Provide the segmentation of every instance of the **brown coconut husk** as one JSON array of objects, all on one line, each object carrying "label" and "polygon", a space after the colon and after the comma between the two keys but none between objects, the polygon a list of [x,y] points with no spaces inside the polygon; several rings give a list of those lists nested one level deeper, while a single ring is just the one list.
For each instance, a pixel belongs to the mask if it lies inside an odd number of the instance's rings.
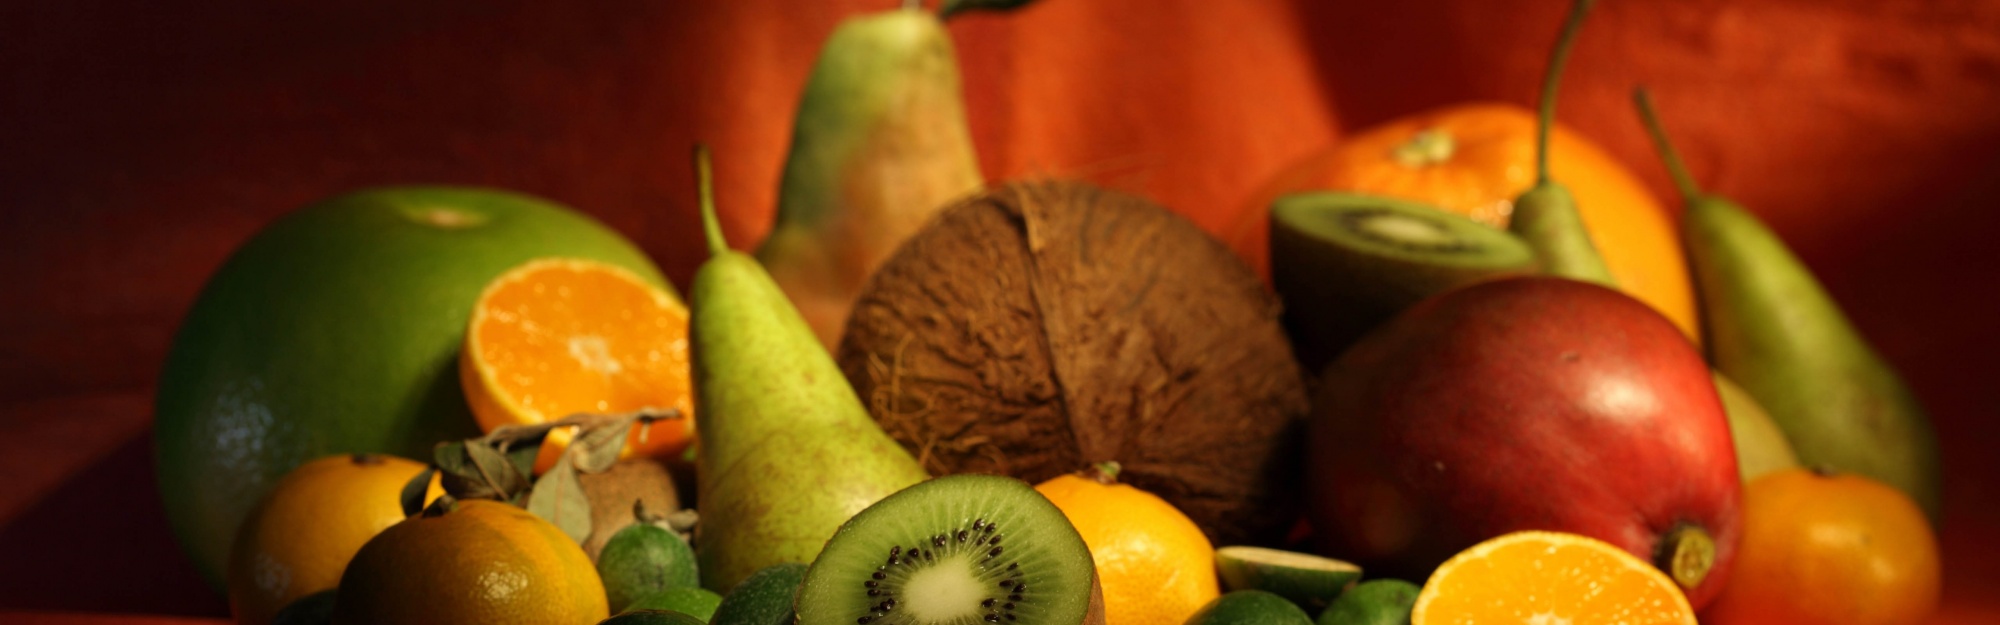
[{"label": "brown coconut husk", "polygon": [[1140,198],[1073,182],[1014,183],[949,207],[904,245],[873,277],[856,304],[838,355],[841,366],[880,424],[935,474],[963,472],[1002,473],[1036,483],[1107,460],[1122,464],[1121,481],[1159,495],[1189,515],[1219,544],[1277,541],[1297,517],[1300,425],[1309,403],[1302,376],[1279,324],[1279,304],[1246,265],[1190,222]]}]

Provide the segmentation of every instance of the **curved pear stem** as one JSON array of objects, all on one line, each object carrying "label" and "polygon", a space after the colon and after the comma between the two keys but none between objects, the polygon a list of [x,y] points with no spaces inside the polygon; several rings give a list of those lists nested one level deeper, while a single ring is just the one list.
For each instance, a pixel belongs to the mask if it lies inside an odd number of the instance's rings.
[{"label": "curved pear stem", "polygon": [[702,217],[705,234],[712,255],[719,255],[730,250],[721,230],[719,220],[716,215],[713,195],[711,166],[709,152],[704,144],[696,144],[694,148],[694,157],[698,189],[699,206]]},{"label": "curved pear stem", "polygon": [[1686,168],[1684,162],[1671,142],[1645,88],[1635,88],[1633,95],[1634,101],[1642,121],[1674,183],[1686,201],[1692,201],[1703,196],[1703,192],[1696,184]]},{"label": "curved pear stem", "polygon": [[1555,105],[1561,77],[1568,56],[1583,22],[1596,0],[1577,0],[1564,25],[1547,67],[1540,102],[1537,136],[1537,185],[1549,182],[1549,146],[1551,130],[1555,120]]}]

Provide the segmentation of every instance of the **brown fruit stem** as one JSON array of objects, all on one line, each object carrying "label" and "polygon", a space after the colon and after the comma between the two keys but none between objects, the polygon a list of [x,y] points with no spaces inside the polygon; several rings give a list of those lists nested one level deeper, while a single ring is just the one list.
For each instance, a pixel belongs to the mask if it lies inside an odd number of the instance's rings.
[{"label": "brown fruit stem", "polygon": [[380,455],[369,453],[353,453],[350,459],[353,464],[363,466],[370,466],[382,464],[386,461]]},{"label": "brown fruit stem", "polygon": [[1121,465],[1115,461],[1106,461],[1093,464],[1091,468],[1087,473],[1087,477],[1101,484],[1113,484],[1117,482],[1117,476],[1121,469]]},{"label": "brown fruit stem", "polygon": [[436,518],[455,511],[458,501],[449,494],[441,494],[421,512],[421,518]]},{"label": "brown fruit stem", "polygon": [[1450,160],[1456,151],[1455,137],[1443,130],[1434,128],[1419,131],[1408,140],[1392,150],[1391,156],[1398,163],[1411,168],[1420,168],[1440,164]]},{"label": "brown fruit stem", "polygon": [[1655,554],[1655,566],[1668,573],[1673,580],[1684,589],[1692,590],[1701,584],[1714,565],[1716,553],[1716,545],[1710,534],[1700,526],[1685,522],[1677,525],[1663,537]]}]

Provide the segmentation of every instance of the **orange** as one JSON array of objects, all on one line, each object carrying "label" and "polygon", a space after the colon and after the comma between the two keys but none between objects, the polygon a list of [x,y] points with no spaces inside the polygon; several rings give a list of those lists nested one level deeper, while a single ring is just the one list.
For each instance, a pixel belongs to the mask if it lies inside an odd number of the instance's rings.
[{"label": "orange", "polygon": [[1466,549],[1438,567],[1425,584],[1412,608],[1412,625],[1453,625],[1479,623],[1510,623],[1586,625],[1615,623],[1633,625],[1674,624],[1693,625],[1697,622],[1690,604],[1672,580],[1648,563],[1611,544],[1580,535],[1540,531],[1524,531],[1502,535]]},{"label": "orange", "polygon": [[1748,483],[1743,493],[1743,535],[1731,577],[1702,620],[1709,624],[1880,625],[1922,622],[1938,607],[1941,579],[1937,542],[1923,512],[1903,492],[1859,475],[1830,475],[1797,468],[1771,472]]},{"label": "orange", "polygon": [[[357,551],[376,534],[404,519],[400,499],[402,487],[424,469],[425,465],[406,459],[382,455],[358,454],[323,457],[301,465],[284,476],[250,513],[235,538],[227,564],[227,582],[230,605],[237,622],[244,625],[268,624],[280,609],[299,598],[336,587],[343,570]],[[443,493],[433,478],[427,500]]]},{"label": "orange", "polygon": [[1152,493],[1112,481],[1117,469],[1113,462],[1087,476],[1072,474],[1057,477],[1037,485],[1036,489],[1057,505],[1081,534],[1094,559],[1104,597],[1106,625],[1180,625],[1220,593],[1212,544],[1197,525],[1183,513]]},{"label": "orange", "polygon": [[552,524],[520,508],[491,500],[466,500],[437,505],[378,534],[357,553],[340,580],[332,622],[341,625],[381,625],[451,623],[479,623],[483,625],[590,625],[608,617],[606,593],[593,565],[580,546]]},{"label": "orange", "polygon": [[[1365,130],[1284,170],[1258,192],[1232,227],[1231,244],[1244,259],[1268,275],[1268,207],[1278,196],[1306,190],[1336,190],[1369,193],[1426,202],[1495,227],[1506,228],[1514,199],[1534,184],[1536,122],[1533,111],[1506,104],[1476,103],[1451,106],[1401,118]],[[1634,174],[1590,141],[1559,124],[1552,131],[1550,159],[1551,177],[1569,187],[1597,248],[1624,291],[1649,304],[1675,322],[1691,338],[1698,337],[1698,315],[1674,217]]]},{"label": "orange", "polygon": [[[580,413],[621,413],[646,408],[679,410],[683,417],[634,427],[624,455],[643,454],[667,459],[683,451],[694,436],[687,335],[688,311],[677,299],[628,270],[600,262],[574,259],[539,259],[514,268],[489,283],[476,302],[460,360],[461,382],[479,425],[488,433],[501,426],[541,423]],[[574,435],[569,427],[551,432],[537,460],[537,472],[550,468]]]}]

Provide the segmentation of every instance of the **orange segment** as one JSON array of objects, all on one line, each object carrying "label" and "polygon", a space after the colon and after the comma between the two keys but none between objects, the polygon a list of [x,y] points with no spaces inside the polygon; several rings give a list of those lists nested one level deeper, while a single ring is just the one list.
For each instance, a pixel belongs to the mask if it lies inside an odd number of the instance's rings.
[{"label": "orange segment", "polygon": [[[541,259],[516,267],[486,286],[475,306],[460,364],[461,381],[480,427],[489,432],[500,426],[541,423],[581,412],[615,413],[646,409],[678,409],[684,417],[635,428],[625,451],[660,457],[681,453],[693,438],[686,309],[678,300],[625,269],[592,261],[565,259]],[[566,428],[551,432],[537,462],[537,472],[552,466],[574,434]]]},{"label": "orange segment", "polygon": [[1649,564],[1608,543],[1579,535],[1527,530],[1496,537],[1461,552],[1435,570],[1413,606],[1412,625],[1453,625],[1477,623],[1505,623],[1586,625],[1593,624],[1696,624],[1695,614],[1683,594],[1668,577]]}]

